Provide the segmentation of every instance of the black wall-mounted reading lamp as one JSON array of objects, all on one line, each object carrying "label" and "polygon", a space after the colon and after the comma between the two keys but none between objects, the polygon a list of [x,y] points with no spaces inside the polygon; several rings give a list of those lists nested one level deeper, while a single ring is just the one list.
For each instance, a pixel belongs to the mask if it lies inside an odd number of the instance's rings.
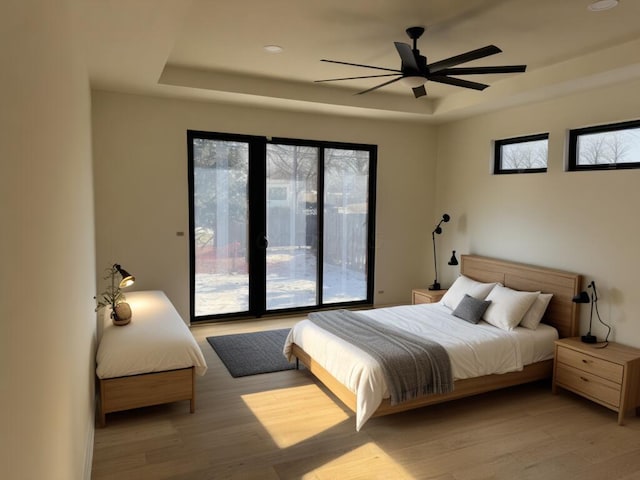
[{"label": "black wall-mounted reading lamp", "polygon": [[597,337],[591,334],[593,314],[595,308],[598,319],[608,330],[606,337],[604,341],[606,343],[608,340],[609,335],[611,331],[611,327],[602,321],[600,317],[597,305],[598,297],[596,286],[594,281],[591,281],[587,287],[592,292],[582,291],[571,300],[575,303],[582,304],[590,303],[590,308],[589,329],[587,333],[581,337],[581,341],[585,343],[591,343],[589,344],[597,343]]},{"label": "black wall-mounted reading lamp", "polygon": [[441,288],[440,284],[438,281],[436,251],[435,235],[438,234],[438,235],[442,233],[441,223],[446,223],[450,221],[450,216],[445,213],[442,218],[436,226],[432,233],[433,251],[434,263],[435,279],[433,284],[429,286],[429,290],[440,290]]}]

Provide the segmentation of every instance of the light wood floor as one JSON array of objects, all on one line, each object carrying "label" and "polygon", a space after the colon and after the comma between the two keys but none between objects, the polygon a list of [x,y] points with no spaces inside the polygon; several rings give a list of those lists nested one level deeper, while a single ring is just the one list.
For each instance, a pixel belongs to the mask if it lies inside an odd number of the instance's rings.
[{"label": "light wood floor", "polygon": [[625,426],[617,426],[615,413],[567,392],[554,396],[546,382],[508,389],[419,410],[370,420],[359,433],[355,431],[354,417],[304,371],[290,371],[233,379],[205,340],[207,336],[288,327],[297,320],[292,318],[199,326],[192,329],[205,355],[210,369],[204,377],[198,377],[196,413],[190,415],[188,402],[108,414],[106,428],[96,428],[93,470],[93,479],[169,479],[173,480],[210,479],[393,479],[477,480],[481,479],[608,480],[640,479],[640,419],[629,415]]}]

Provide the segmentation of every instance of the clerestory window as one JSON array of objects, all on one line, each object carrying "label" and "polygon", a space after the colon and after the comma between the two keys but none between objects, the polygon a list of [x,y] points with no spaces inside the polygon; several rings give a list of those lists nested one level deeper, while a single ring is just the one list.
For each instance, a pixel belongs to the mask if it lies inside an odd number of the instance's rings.
[{"label": "clerestory window", "polygon": [[640,120],[636,120],[605,125],[595,126],[578,129],[570,130],[569,135],[568,171],[593,170],[603,170],[640,168]]},{"label": "clerestory window", "polygon": [[494,141],[494,174],[538,173],[547,171],[548,147],[548,133],[539,134],[506,139],[498,140]]}]

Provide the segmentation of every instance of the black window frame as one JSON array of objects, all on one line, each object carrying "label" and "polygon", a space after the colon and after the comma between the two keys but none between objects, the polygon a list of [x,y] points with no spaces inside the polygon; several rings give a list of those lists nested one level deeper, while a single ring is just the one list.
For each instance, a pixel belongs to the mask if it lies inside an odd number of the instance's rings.
[{"label": "black window frame", "polygon": [[514,144],[543,140],[549,140],[549,132],[543,133],[497,140],[494,141],[494,165],[493,175],[516,174],[541,173],[547,172],[547,167],[531,168],[508,169],[502,167],[502,147]]},{"label": "black window frame", "polygon": [[[361,307],[373,307],[375,284],[375,270],[376,206],[378,145],[357,143],[273,137],[196,130],[187,130],[189,217],[189,261],[190,319],[191,323],[226,321],[275,314],[279,315],[294,314],[326,309]],[[315,147],[319,149],[319,191],[324,189],[324,153],[326,149],[364,150],[369,153],[368,217],[367,232],[368,237],[367,250],[367,286],[365,299],[325,303],[322,290],[323,272],[321,267],[323,256],[323,229],[324,225],[322,195],[319,195],[318,214],[319,225],[318,236],[319,248],[318,275],[317,279],[319,284],[317,304],[312,306],[285,308],[274,310],[265,309],[267,291],[261,291],[257,278],[266,276],[266,263],[253,261],[249,265],[251,298],[249,310],[245,312],[203,315],[195,316],[195,271],[194,228],[195,224],[194,181],[194,160],[193,142],[195,138],[214,140],[245,142],[249,144],[250,154],[256,159],[250,163],[249,190],[250,213],[249,224],[249,238],[256,238],[260,232],[266,232],[266,215],[262,208],[267,206],[261,199],[265,199],[268,193],[266,187],[266,152],[267,144],[274,144]]]},{"label": "black window frame", "polygon": [[640,160],[636,162],[608,163],[598,164],[578,164],[578,140],[580,136],[597,133],[605,133],[640,128],[640,120],[626,121],[569,130],[567,171],[590,171],[640,169]]}]

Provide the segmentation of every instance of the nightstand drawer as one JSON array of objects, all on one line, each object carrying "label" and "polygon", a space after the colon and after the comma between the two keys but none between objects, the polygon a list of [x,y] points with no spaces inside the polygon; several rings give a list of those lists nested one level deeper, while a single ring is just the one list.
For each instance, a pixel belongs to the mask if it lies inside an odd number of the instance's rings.
[{"label": "nightstand drawer", "polygon": [[557,362],[576,368],[581,371],[605,378],[613,382],[620,384],[622,383],[623,373],[624,369],[622,365],[598,358],[566,348],[559,348],[557,352]]},{"label": "nightstand drawer", "polygon": [[621,386],[616,383],[586,372],[566,365],[558,365],[556,368],[556,375],[555,380],[557,384],[563,387],[617,408],[620,404],[620,398]]},{"label": "nightstand drawer", "polygon": [[414,294],[413,299],[413,304],[416,304],[432,303],[431,299],[428,297],[421,295]]}]

